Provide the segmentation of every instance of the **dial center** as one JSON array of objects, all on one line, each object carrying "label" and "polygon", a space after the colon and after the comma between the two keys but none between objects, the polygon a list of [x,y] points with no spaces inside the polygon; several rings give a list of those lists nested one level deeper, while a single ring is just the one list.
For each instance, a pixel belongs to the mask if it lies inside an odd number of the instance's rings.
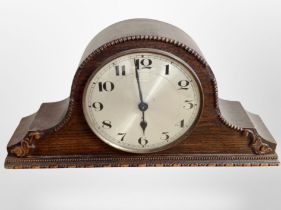
[{"label": "dial center", "polygon": [[148,108],[148,104],[144,102],[140,102],[142,103],[139,103],[138,108],[139,106],[140,111],[146,111]]}]

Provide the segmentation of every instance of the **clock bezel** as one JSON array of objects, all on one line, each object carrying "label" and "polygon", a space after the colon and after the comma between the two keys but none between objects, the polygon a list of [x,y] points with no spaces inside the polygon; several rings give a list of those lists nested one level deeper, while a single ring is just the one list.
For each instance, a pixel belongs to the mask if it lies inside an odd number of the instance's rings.
[{"label": "clock bezel", "polygon": [[[101,141],[114,148],[120,151],[137,154],[141,154],[154,153],[162,151],[170,148],[186,140],[198,123],[201,116],[204,105],[204,96],[202,86],[200,81],[197,75],[191,66],[183,60],[177,56],[169,52],[158,49],[150,48],[132,48],[134,49],[125,50],[109,57],[103,60],[103,62],[96,68],[93,71],[85,84],[83,92],[82,100],[82,104],[83,114],[88,126],[91,130]],[[187,130],[183,135],[171,142],[162,146],[156,148],[138,149],[132,149],[123,147],[107,139],[94,130],[90,124],[92,122],[87,112],[88,105],[85,103],[87,90],[90,83],[97,73],[106,65],[115,59],[124,56],[134,53],[150,53],[162,55],[174,60],[182,65],[186,70],[190,72],[197,84],[199,92],[199,98],[200,104],[197,115],[191,126]]]}]

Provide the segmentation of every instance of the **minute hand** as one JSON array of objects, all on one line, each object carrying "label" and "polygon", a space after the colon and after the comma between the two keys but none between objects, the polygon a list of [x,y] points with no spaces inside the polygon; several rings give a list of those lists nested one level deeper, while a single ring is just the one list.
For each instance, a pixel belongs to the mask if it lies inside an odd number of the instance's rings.
[{"label": "minute hand", "polygon": [[135,68],[135,72],[138,88],[139,95],[140,99],[140,102],[138,106],[140,110],[142,113],[142,119],[140,123],[140,125],[143,131],[143,134],[145,134],[145,130],[147,126],[147,122],[145,120],[145,112],[148,108],[148,104],[143,101],[143,97],[141,89],[139,77],[139,73],[138,71],[139,69],[138,60],[134,60]]}]

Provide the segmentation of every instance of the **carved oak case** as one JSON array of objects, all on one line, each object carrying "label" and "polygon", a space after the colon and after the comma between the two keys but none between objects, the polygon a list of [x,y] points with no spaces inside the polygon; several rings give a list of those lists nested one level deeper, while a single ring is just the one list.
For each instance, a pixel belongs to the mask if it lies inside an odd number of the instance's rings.
[{"label": "carved oak case", "polygon": [[[188,35],[181,30],[169,24],[153,20],[143,19],[133,19],[114,24],[100,32],[90,43],[85,50],[74,78],[70,95],[67,99],[52,103],[43,103],[37,112],[22,119],[7,145],[8,154],[5,163],[5,168],[54,168],[77,167],[108,167],[131,166],[271,166],[279,164],[276,152],[276,142],[258,115],[253,114],[245,110],[239,102],[219,99],[217,85],[213,72],[195,43]],[[88,124],[83,111],[83,93],[89,78],[110,58],[128,51],[140,49],[152,49],[167,53],[179,59],[190,67],[200,84],[202,92],[202,101],[200,114],[190,133],[179,142],[165,149],[151,153],[132,153],[119,150],[102,141],[92,130]]]}]

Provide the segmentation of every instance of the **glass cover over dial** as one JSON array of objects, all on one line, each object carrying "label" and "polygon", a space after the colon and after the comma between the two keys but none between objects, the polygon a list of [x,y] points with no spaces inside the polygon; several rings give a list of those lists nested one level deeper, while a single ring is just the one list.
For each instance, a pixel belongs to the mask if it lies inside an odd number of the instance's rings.
[{"label": "glass cover over dial", "polygon": [[88,124],[94,133],[102,140],[106,143],[118,149],[129,152],[140,153],[156,152],[170,147],[187,136],[199,117],[202,104],[201,86],[196,76],[188,65],[165,53],[147,52],[132,52],[113,59],[104,65],[90,77],[84,91],[83,102],[83,111]]}]

